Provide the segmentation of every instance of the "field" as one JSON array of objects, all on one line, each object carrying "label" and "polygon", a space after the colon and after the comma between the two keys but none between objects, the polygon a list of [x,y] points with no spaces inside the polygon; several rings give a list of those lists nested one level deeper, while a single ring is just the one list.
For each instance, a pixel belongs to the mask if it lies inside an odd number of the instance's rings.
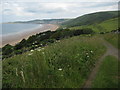
[{"label": "field", "polygon": [[55,43],[51,44],[50,45],[43,48],[37,48],[36,50],[32,50],[29,52],[19,55],[3,60],[3,87],[12,88],[12,87],[16,88],[20,87],[25,88],[78,88],[82,87],[90,72],[94,66],[95,62],[97,61],[99,57],[103,55],[106,49],[101,43],[101,41],[98,37],[94,36],[87,35],[85,36],[81,36],[73,37],[68,39],[60,40]]},{"label": "field", "polygon": [[118,27],[118,18],[112,18],[114,19],[107,20],[103,22],[99,23],[95,23],[91,25],[86,25],[74,27],[69,28],[72,30],[79,29],[89,28],[98,33],[101,32],[108,32],[114,30],[116,30]]},{"label": "field", "polygon": [[100,68],[94,81],[93,80],[93,84],[92,87],[95,88],[118,88],[118,85],[119,81],[118,83],[119,79],[119,76],[120,74],[118,70],[120,70],[118,68],[118,64],[120,64],[120,60],[119,62],[115,57],[111,56],[107,56],[104,60]]},{"label": "field", "polygon": [[119,49],[120,49],[119,36],[120,34],[115,33],[117,34],[113,33],[108,33],[100,36],[105,38],[104,39],[110,43],[115,47]]}]

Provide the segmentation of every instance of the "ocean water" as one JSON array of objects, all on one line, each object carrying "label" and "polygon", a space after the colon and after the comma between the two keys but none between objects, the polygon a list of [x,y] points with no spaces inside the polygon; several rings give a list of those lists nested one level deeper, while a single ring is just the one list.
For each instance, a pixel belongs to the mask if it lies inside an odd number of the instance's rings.
[{"label": "ocean water", "polygon": [[42,25],[40,24],[22,24],[18,23],[20,24],[16,23],[18,24],[0,24],[0,27],[3,27],[1,28],[0,29],[0,35],[5,36],[3,35],[8,35],[17,33],[21,32],[28,31],[42,27]]}]

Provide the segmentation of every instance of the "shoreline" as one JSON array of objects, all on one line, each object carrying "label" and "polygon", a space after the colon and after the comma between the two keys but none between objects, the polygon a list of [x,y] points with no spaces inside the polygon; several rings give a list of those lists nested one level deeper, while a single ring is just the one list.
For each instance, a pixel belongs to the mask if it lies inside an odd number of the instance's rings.
[{"label": "shoreline", "polygon": [[26,31],[19,33],[14,34],[5,36],[2,36],[2,43],[0,44],[0,48],[6,46],[4,45],[9,44],[13,46],[20,42],[21,40],[26,39],[27,39],[31,36],[41,32],[50,31],[48,30],[54,31],[60,27],[58,25],[50,24],[43,24],[42,27],[28,31]]}]

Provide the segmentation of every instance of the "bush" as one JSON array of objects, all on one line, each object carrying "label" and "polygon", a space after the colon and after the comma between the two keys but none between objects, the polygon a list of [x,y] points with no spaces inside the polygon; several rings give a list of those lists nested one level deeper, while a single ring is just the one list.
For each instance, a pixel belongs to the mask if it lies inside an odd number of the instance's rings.
[{"label": "bush", "polygon": [[40,46],[41,47],[42,47],[50,43],[52,43],[56,40],[60,40],[64,38],[68,38],[73,36],[77,36],[83,34],[90,34],[94,33],[93,30],[89,29],[81,29],[73,30],[73,31],[66,28],[67,29],[62,29],[60,28],[56,31],[52,31],[54,32],[49,31],[40,33],[35,35],[30,36],[27,40],[23,39],[20,43],[16,44],[14,47],[10,45],[5,45],[7,46],[3,47],[3,55],[5,55],[12,56],[11,52],[15,51],[15,54],[20,54],[27,51],[31,49],[34,49]]},{"label": "bush", "polygon": [[2,48],[2,55],[8,55],[13,54],[11,53],[15,50],[13,50],[13,46],[12,46],[8,44],[6,45]]}]

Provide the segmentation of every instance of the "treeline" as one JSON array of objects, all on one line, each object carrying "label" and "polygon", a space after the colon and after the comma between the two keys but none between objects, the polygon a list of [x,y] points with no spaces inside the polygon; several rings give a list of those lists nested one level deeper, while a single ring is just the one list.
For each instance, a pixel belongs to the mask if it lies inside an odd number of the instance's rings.
[{"label": "treeline", "polygon": [[22,54],[23,53],[32,50],[30,49],[34,49],[36,48],[45,46],[49,44],[49,43],[53,43],[57,41],[55,40],[60,40],[64,38],[67,38],[80,35],[83,34],[92,34],[94,33],[93,30],[89,29],[81,29],[75,30],[63,29],[61,28],[55,31],[49,31],[45,32],[30,36],[27,40],[25,39],[24,39],[19,43],[14,46],[8,45],[10,44],[5,45],[2,49],[2,59],[11,57],[18,54]]}]

